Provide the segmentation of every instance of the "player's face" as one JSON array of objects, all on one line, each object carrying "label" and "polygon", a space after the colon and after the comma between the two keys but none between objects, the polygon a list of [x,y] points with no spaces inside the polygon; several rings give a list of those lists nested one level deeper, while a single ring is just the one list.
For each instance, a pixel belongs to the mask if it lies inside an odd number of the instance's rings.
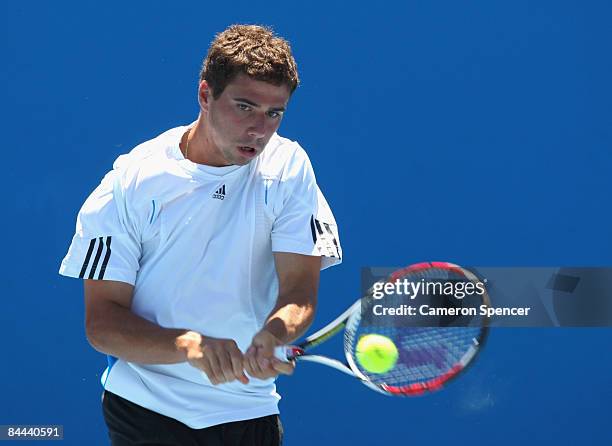
[{"label": "player's face", "polygon": [[213,165],[246,165],[262,152],[269,140],[280,124],[290,96],[289,88],[284,85],[276,86],[267,82],[255,80],[244,74],[239,74],[224,90],[218,98],[214,99],[206,85],[200,87],[201,104],[208,130],[208,137],[211,148]]}]

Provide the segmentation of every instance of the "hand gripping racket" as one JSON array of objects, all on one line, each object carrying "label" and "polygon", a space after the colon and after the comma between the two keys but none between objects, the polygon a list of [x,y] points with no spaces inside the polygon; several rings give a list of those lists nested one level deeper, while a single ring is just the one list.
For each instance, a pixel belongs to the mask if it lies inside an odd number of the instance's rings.
[{"label": "hand gripping racket", "polygon": [[[485,288],[473,273],[456,265],[442,262],[419,263],[396,271],[386,279],[372,286],[365,295],[329,324],[308,337],[301,344],[276,347],[275,356],[282,360],[310,361],[329,366],[359,379],[371,389],[389,395],[413,396],[440,389],[443,385],[463,372],[473,361],[484,344],[488,331],[488,316],[480,314],[481,306],[490,307],[490,300]],[[372,373],[362,367],[356,355],[356,347],[361,337],[370,334],[382,335],[392,340],[398,350],[397,361],[392,369],[384,373]],[[308,351],[336,334],[344,328],[344,339],[345,361],[308,353]],[[383,288],[385,284],[405,283],[407,281],[417,284],[430,284],[429,293],[421,292],[410,299],[400,293],[386,295],[376,300],[375,291]],[[416,317],[372,317],[374,306],[382,304],[387,307],[411,304],[415,307]],[[456,312],[465,313],[458,316],[443,315],[439,317],[419,316],[423,305],[427,311],[438,308],[455,308]],[[442,292],[442,285],[451,287],[458,283],[463,283],[462,287],[454,287],[451,295]],[[475,290],[478,282],[484,292],[465,295],[467,289]]]}]

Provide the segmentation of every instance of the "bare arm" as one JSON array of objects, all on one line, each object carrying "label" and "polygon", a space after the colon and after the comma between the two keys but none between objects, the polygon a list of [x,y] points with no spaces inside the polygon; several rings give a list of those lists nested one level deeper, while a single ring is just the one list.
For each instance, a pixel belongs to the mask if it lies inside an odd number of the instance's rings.
[{"label": "bare arm", "polygon": [[130,310],[133,294],[133,286],[122,282],[94,280],[85,280],[85,296],[86,332],[88,340],[96,350],[128,361],[144,364],[170,364],[188,361],[193,366],[205,372],[213,384],[238,379],[242,382],[248,382],[242,368],[243,356],[233,340],[207,337],[187,329],[164,328],[135,314]]},{"label": "bare arm", "polygon": [[279,293],[275,307],[270,313],[263,328],[275,336],[281,344],[287,344],[299,338],[309,327],[313,321],[316,309],[321,263],[321,257],[278,252],[274,254],[276,267],[279,283]]},{"label": "bare arm", "polygon": [[176,347],[176,339],[189,331],[187,330],[163,328],[145,319],[138,316],[131,311],[131,305],[133,293],[133,286],[126,283],[113,281],[85,280],[85,322],[87,338],[93,347],[98,351],[118,357],[127,361],[148,364],[168,364],[186,361],[186,355]]},{"label": "bare arm", "polygon": [[274,347],[279,345],[288,344],[300,337],[306,331],[313,321],[316,308],[321,262],[321,257],[278,252],[274,254],[279,284],[279,293],[275,307],[270,313],[261,331],[256,334],[245,356],[245,368],[248,373],[259,378],[267,378],[281,373],[290,374],[294,366],[274,360]]}]

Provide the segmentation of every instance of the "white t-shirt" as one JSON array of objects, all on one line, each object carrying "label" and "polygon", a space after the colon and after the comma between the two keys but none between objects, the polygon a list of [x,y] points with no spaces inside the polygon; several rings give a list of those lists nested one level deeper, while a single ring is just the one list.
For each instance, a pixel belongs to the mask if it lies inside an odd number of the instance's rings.
[{"label": "white t-shirt", "polygon": [[[335,220],[318,186],[308,157],[298,144],[274,134],[261,155],[246,166],[213,167],[198,165],[184,159],[178,143],[189,127],[178,127],[142,144],[117,159],[114,166],[85,202],[78,215],[75,235],[60,268],[60,274],[72,277],[121,281],[134,285],[132,312],[163,327],[191,329],[207,336],[233,339],[244,353],[276,302],[279,289],[272,252],[289,252],[322,257],[322,268],[341,262],[341,250]],[[204,373],[186,363],[166,365],[142,365],[111,357],[102,380],[106,389],[146,408],[178,420],[194,429],[278,413],[278,397],[273,379],[261,380],[251,378],[247,386],[237,381],[213,386]]]}]

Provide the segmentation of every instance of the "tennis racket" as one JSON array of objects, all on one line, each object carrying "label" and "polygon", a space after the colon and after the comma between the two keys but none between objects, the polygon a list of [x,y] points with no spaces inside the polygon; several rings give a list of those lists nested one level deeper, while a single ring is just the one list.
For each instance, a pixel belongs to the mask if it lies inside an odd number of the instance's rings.
[{"label": "tennis racket", "polygon": [[[488,333],[488,316],[479,314],[481,306],[490,307],[490,301],[485,288],[483,293],[458,297],[458,291],[452,295],[437,293],[421,293],[409,299],[399,293],[393,293],[377,299],[375,295],[388,283],[392,284],[409,282],[426,284],[445,283],[472,283],[471,290],[480,281],[473,273],[457,265],[441,262],[431,262],[412,265],[394,272],[385,279],[372,286],[367,293],[333,321],[298,344],[276,347],[275,356],[282,360],[310,361],[329,366],[356,378],[373,390],[389,395],[414,396],[437,390],[466,370],[482,348]],[[392,369],[384,373],[371,373],[361,365],[356,354],[356,347],[361,337],[370,334],[382,335],[392,340],[398,351],[397,360]],[[429,316],[404,318],[390,317],[372,317],[374,307],[382,302],[388,307],[399,307],[411,301],[416,309],[424,305],[428,310],[445,307],[464,308],[456,311],[470,314],[457,317],[440,316],[434,324]],[[342,330],[344,328],[344,341],[345,361],[309,353],[311,349],[321,344]]]}]

